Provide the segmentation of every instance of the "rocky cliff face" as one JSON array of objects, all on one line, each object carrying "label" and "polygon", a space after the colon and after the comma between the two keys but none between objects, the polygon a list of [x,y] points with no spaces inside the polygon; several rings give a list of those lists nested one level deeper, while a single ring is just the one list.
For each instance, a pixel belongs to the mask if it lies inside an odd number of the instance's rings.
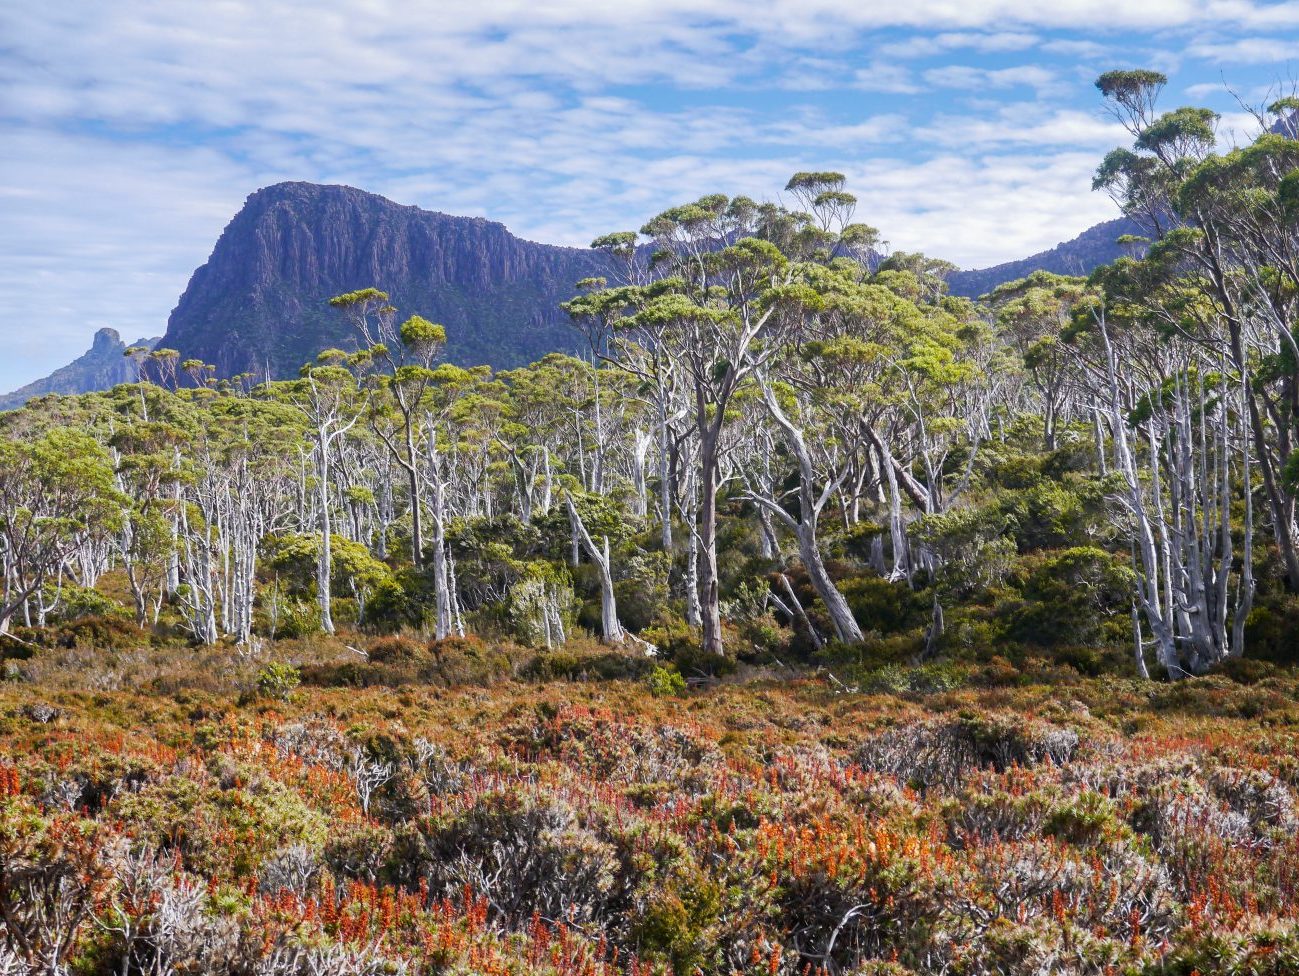
[{"label": "rocky cliff face", "polygon": [[[108,389],[120,383],[135,382],[138,377],[135,364],[124,355],[128,347],[114,328],[102,328],[95,334],[92,346],[84,355],[46,377],[0,397],[0,410],[9,410],[22,406],[28,399],[50,393],[73,394]],[[158,339],[140,339],[132,345],[146,345],[152,347]]]},{"label": "rocky cliff face", "polygon": [[1131,251],[1116,242],[1119,237],[1128,234],[1140,236],[1143,232],[1137,223],[1126,218],[1119,218],[1093,226],[1071,240],[1023,259],[983,269],[956,271],[948,277],[949,288],[952,293],[969,297],[979,297],[1001,284],[1019,279],[1039,270],[1065,275],[1085,276],[1096,268],[1109,263]]},{"label": "rocky cliff face", "polygon": [[447,358],[463,365],[489,364],[499,368],[525,364],[551,351],[576,349],[577,338],[557,304],[573,296],[575,281],[600,272],[600,257],[588,251],[537,244],[516,238],[498,223],[431,212],[348,187],[286,182],[254,192],[220,237],[208,262],[196,271],[169,320],[162,346],[216,365],[223,377],[245,372],[276,377],[295,376],[300,366],[326,347],[353,348],[358,337],[341,314],[327,305],[335,294],[371,286],[387,291],[403,316],[416,313],[447,326]]}]

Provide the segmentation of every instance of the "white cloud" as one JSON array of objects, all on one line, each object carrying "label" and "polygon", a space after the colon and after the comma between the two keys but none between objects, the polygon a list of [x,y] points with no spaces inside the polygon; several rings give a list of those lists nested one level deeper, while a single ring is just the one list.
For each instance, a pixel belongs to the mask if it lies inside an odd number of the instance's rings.
[{"label": "white cloud", "polygon": [[1051,70],[1033,65],[1023,65],[997,69],[978,68],[966,65],[949,65],[925,71],[923,75],[926,82],[936,87],[961,89],[972,94],[977,94],[987,89],[1000,89],[1018,87],[1029,87],[1040,90],[1057,89],[1059,84],[1056,74]]},{"label": "white cloud", "polygon": [[1057,39],[1042,44],[1042,50],[1051,53],[1066,56],[1092,60],[1108,56],[1114,46],[1093,40],[1081,39]]},{"label": "white cloud", "polygon": [[[1193,56],[1223,63],[1260,64],[1281,64],[1287,61],[1299,59],[1299,40],[1288,40],[1270,37],[1250,37],[1221,42],[1204,42],[1192,44],[1188,52]],[[1299,19],[1299,10],[1295,15]]]},{"label": "white cloud", "polygon": [[982,53],[998,53],[1024,50],[1039,43],[1038,35],[1021,31],[1001,31],[988,33],[948,32],[927,36],[922,35],[887,44],[880,48],[880,53],[892,58],[927,58],[957,50],[969,50]]},{"label": "white cloud", "polygon": [[879,228],[894,250],[920,250],[967,267],[986,266],[1030,255],[1071,238],[1093,224],[1117,216],[1113,204],[1101,194],[1089,193],[1090,180],[1097,161],[1093,153],[1063,153],[1030,157],[1006,154],[940,156],[920,165],[901,165],[898,160],[878,159],[849,172],[850,183],[859,197],[858,216]]},{"label": "white cloud", "polygon": [[[993,113],[977,118],[962,116],[940,116],[916,132],[918,136],[937,145],[954,148],[961,147],[984,148],[997,145],[1006,149],[1016,146],[1085,148],[1098,153],[1131,140],[1120,124],[1096,114],[1067,110],[1044,111],[1034,103],[1003,105]],[[1093,165],[1100,159],[1093,156]]]},{"label": "white cloud", "polygon": [[55,136],[30,130],[8,133],[0,151],[4,203],[0,208],[0,318],[7,354],[0,362],[0,388],[11,389],[70,361],[89,347],[92,332],[106,326],[117,328],[127,342],[162,332],[167,316],[193,270],[205,260],[212,244],[250,189],[248,176],[219,154],[206,150],[158,150],[152,146],[106,145],[93,138]]},{"label": "white cloud", "polygon": [[856,69],[852,74],[851,85],[860,91],[899,94],[913,94],[923,91],[907,68],[901,65],[875,61],[865,67]]},{"label": "white cloud", "polygon": [[[1223,35],[1223,42],[1201,41],[1202,58],[1226,59],[1288,50],[1283,29],[1299,22],[1299,3],[1238,0],[919,0],[903,5],[855,0],[776,0],[758,7],[746,0],[481,0],[477,3],[309,0],[62,0],[58,3],[0,4],[0,324],[13,355],[0,362],[0,390],[71,360],[100,325],[116,326],[129,339],[160,332],[178,293],[249,191],[280,179],[344,182],[433,209],[493,217],[529,238],[579,244],[611,228],[636,226],[665,206],[710,190],[770,196],[795,169],[833,167],[851,174],[865,216],[897,243],[979,265],[1022,255],[1074,235],[1109,205],[1086,190],[1097,151],[1122,141],[1109,124],[1060,101],[1069,72],[1057,65],[982,66],[1019,50],[1081,59],[1108,56],[1138,33]],[[979,63],[915,69],[912,59],[953,57]],[[1038,103],[1005,106],[1027,86]],[[933,86],[959,100],[938,104]]]}]

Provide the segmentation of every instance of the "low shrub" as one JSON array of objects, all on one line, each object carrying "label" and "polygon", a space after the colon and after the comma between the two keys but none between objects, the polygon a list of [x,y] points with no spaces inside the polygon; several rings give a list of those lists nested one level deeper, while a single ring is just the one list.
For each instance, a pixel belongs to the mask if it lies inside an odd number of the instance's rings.
[{"label": "low shrub", "polygon": [[684,694],[686,687],[686,682],[679,672],[662,667],[655,667],[645,680],[652,696],[659,698],[678,696]]},{"label": "low shrub", "polygon": [[103,649],[124,650],[150,646],[151,636],[127,617],[114,615],[110,616],[89,616],[80,618],[61,625],[48,632],[51,646],[67,648],[84,647]]},{"label": "low shrub", "polygon": [[633,680],[645,677],[655,666],[653,660],[642,654],[601,647],[587,649],[575,646],[571,641],[567,647],[553,651],[537,653],[522,669],[520,676],[531,680],[542,681],[556,680],[588,681]]},{"label": "low shrub", "polygon": [[921,789],[956,789],[976,770],[985,769],[1004,772],[1013,766],[1031,767],[1046,763],[1061,765],[1072,761],[1081,741],[1075,731],[1039,720],[1029,720],[1020,715],[989,713],[981,715],[968,714],[951,720],[929,720],[892,729],[864,742],[854,757],[863,769],[888,774]]},{"label": "low shrub", "polygon": [[256,679],[257,690],[262,696],[284,700],[301,682],[301,673],[297,668],[286,663],[272,661],[259,670]]}]

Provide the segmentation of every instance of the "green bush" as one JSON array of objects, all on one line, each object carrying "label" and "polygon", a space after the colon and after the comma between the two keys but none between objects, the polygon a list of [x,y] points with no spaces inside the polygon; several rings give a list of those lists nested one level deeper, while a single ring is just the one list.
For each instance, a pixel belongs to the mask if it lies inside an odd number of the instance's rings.
[{"label": "green bush", "polygon": [[116,615],[84,617],[62,625],[53,631],[52,640],[53,645],[66,648],[85,647],[100,649],[127,650],[150,645],[150,635],[129,619]]},{"label": "green bush", "polygon": [[596,680],[603,681],[636,679],[645,677],[655,666],[650,658],[614,650],[601,650],[597,654],[563,647],[554,651],[538,653],[524,666],[521,677],[539,681],[560,680],[579,681]]},{"label": "green bush", "polygon": [[262,696],[283,700],[301,683],[301,674],[298,669],[286,663],[273,661],[264,666],[258,673],[256,679],[258,691]]},{"label": "green bush", "polygon": [[686,682],[680,673],[660,666],[655,668],[646,679],[649,690],[652,695],[659,698],[677,696],[684,694],[686,687]]},{"label": "green bush", "polygon": [[910,667],[894,664],[863,673],[856,681],[862,691],[868,693],[916,693],[923,694],[938,693],[955,690],[965,686],[968,680],[966,671],[952,663],[931,662],[915,667]]},{"label": "green bush", "polygon": [[[133,615],[120,603],[93,589],[65,582],[59,590],[59,599],[57,608],[51,618],[51,622],[72,621],[87,617],[120,619],[130,621]],[[48,601],[54,596],[53,588],[47,583],[45,597]]]},{"label": "green bush", "polygon": [[1106,620],[1127,611],[1131,595],[1132,572],[1125,559],[1094,547],[1078,547],[1022,559],[1017,569],[1017,582],[1024,600],[1022,604],[1008,604],[1003,610],[1008,621],[1007,632],[1012,639],[1041,646],[1085,645],[1103,642]]},{"label": "green bush", "polygon": [[279,580],[259,588],[254,619],[254,629],[259,635],[276,639],[298,639],[320,632],[319,608],[315,598],[292,594]]},{"label": "green bush", "polygon": [[416,661],[427,657],[426,648],[422,643],[412,638],[400,635],[393,635],[380,638],[370,642],[367,648],[368,661],[383,664]]},{"label": "green bush", "polygon": [[876,575],[863,575],[844,581],[839,587],[862,629],[885,635],[903,632],[925,624],[931,612],[931,605],[922,593],[915,592],[903,582],[892,582]]}]

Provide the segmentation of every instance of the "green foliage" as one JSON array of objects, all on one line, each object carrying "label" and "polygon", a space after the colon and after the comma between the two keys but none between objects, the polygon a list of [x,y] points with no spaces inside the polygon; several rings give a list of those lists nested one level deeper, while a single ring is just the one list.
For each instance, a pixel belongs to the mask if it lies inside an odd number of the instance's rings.
[{"label": "green foliage", "polygon": [[655,667],[646,679],[646,683],[652,696],[660,698],[678,696],[684,694],[686,687],[686,681],[679,672],[663,667]]},{"label": "green foliage", "polygon": [[35,635],[43,642],[55,647],[125,650],[143,647],[151,643],[150,635],[119,611],[106,616],[92,615],[78,617],[56,627]]},{"label": "green foliage", "polygon": [[298,669],[284,662],[272,661],[259,670],[256,679],[258,692],[264,696],[276,699],[286,699],[292,691],[298,687],[301,682],[301,674]]},{"label": "green foliage", "polygon": [[1133,573],[1121,557],[1093,547],[1077,547],[1024,560],[1017,572],[1018,587],[1026,602],[1019,606],[1007,606],[1003,612],[1008,616],[1008,633],[1015,640],[1048,646],[1067,644],[1082,646],[1102,641],[1107,620],[1127,613],[1131,599]]},{"label": "green foliage", "polygon": [[902,582],[894,582],[878,576],[862,575],[844,582],[841,588],[859,625],[864,629],[884,634],[892,634],[910,630],[924,623],[930,611],[930,603],[925,597]]},{"label": "green foliage", "polygon": [[874,694],[884,693],[895,694],[916,693],[920,694],[941,693],[961,688],[967,683],[968,677],[964,669],[949,663],[932,662],[913,667],[892,664],[876,669],[861,671],[850,675],[851,680],[863,693]]},{"label": "green foliage", "polygon": [[53,604],[56,608],[50,619],[54,622],[63,622],[72,621],[85,617],[116,617],[129,620],[130,613],[122,604],[92,588],[84,587],[68,582],[56,587],[47,583],[44,589],[43,598],[48,604]]}]

